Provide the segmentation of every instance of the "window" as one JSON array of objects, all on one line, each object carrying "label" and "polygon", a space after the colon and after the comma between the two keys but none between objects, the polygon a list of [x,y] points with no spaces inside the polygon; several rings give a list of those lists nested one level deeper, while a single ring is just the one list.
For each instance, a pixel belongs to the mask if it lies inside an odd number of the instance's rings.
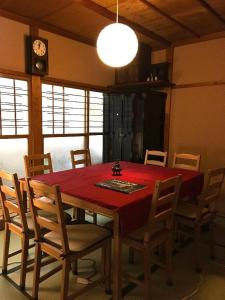
[{"label": "window", "polygon": [[46,84],[42,84],[42,104],[43,134],[74,134],[85,133],[85,109],[86,103],[85,98],[85,91],[83,90],[54,85]]},{"label": "window", "polygon": [[44,140],[44,152],[51,152],[53,159],[53,167],[55,171],[71,168],[70,157],[69,150],[82,149],[86,147],[90,148],[92,160],[93,163],[98,163],[102,162],[103,142],[103,93],[70,87],[48,84],[42,84],[42,125]]},{"label": "window", "polygon": [[29,131],[28,122],[28,85],[27,81],[0,77],[0,136],[11,135],[27,135]]},{"label": "window", "polygon": [[90,91],[89,96],[89,132],[92,133],[102,133],[103,131],[103,93],[98,92]]}]

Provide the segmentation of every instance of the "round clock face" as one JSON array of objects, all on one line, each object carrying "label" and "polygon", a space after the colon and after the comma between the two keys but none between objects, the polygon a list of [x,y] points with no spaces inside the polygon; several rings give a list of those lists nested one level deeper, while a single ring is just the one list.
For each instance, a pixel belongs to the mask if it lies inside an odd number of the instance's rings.
[{"label": "round clock face", "polygon": [[39,40],[35,40],[33,43],[33,51],[34,51],[36,55],[41,56],[45,55],[46,51],[46,46],[43,41]]}]

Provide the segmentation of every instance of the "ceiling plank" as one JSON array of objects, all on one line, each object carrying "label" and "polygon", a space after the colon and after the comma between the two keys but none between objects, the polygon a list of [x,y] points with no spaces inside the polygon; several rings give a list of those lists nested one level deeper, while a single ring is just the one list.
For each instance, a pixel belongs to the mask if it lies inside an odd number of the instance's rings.
[{"label": "ceiling plank", "polygon": [[209,3],[204,0],[198,0],[199,3],[208,11],[213,15],[220,21],[221,21],[222,24],[225,25],[225,20],[213,7],[209,5]]},{"label": "ceiling plank", "polygon": [[74,4],[74,1],[72,0],[68,3],[64,4],[60,7],[59,7],[56,9],[52,9],[52,11],[48,13],[43,13],[43,15],[42,15],[37,19],[41,20],[42,19],[53,15],[70,6]]},{"label": "ceiling plank", "polygon": [[13,13],[3,9],[0,9],[0,16],[8,18],[31,26],[35,26],[43,30],[45,30],[71,39],[88,45],[96,47],[96,41],[89,39],[88,38],[78,34],[68,31],[50,24],[44,23],[40,21],[37,21],[33,19],[19,15]]},{"label": "ceiling plank", "polygon": [[182,23],[176,19],[170,16],[170,15],[163,11],[159,8],[153,4],[146,0],[138,0],[150,8],[166,18],[172,22],[176,25],[181,27],[183,29],[187,31],[192,35],[196,37],[200,37],[200,35]]},{"label": "ceiling plank", "polygon": [[[119,16],[119,20],[123,23],[131,27],[136,31],[150,38],[159,42],[165,46],[169,47],[171,44],[171,42],[161,36],[150,30],[144,27],[125,18],[126,17]],[[115,21],[116,21],[116,14],[90,0],[74,0],[75,2],[80,4],[85,7],[103,16],[108,19]]]}]

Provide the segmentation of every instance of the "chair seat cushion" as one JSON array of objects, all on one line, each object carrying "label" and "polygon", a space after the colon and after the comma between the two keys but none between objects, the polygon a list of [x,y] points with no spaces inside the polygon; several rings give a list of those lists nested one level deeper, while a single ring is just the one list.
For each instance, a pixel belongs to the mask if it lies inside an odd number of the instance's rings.
[{"label": "chair seat cushion", "polygon": [[[175,214],[177,216],[178,216],[193,220],[195,220],[197,217],[198,206],[193,203],[184,202],[179,204],[178,205],[176,209]],[[202,217],[210,213],[208,209],[209,208],[203,208],[203,210],[201,216]]]},{"label": "chair seat cushion", "polygon": [[[41,210],[40,212],[39,210],[39,215],[46,218],[51,220],[53,221],[57,221],[57,216],[54,214]],[[27,212],[29,213],[26,213],[26,217],[28,228],[30,231],[34,231],[34,225],[31,212]],[[17,216],[13,218],[13,222],[21,226],[21,220],[20,216]],[[64,212],[64,214],[65,222],[68,223],[71,221],[71,217],[68,213]]]},{"label": "chair seat cushion", "polygon": [[[66,228],[68,237],[69,247],[70,251],[77,252],[79,252],[92,246],[102,240],[111,236],[111,232],[106,229],[102,227],[92,224],[76,224],[74,225],[67,225]],[[52,231],[44,235],[44,237],[51,242],[58,245],[61,245],[61,237],[59,233]]]}]

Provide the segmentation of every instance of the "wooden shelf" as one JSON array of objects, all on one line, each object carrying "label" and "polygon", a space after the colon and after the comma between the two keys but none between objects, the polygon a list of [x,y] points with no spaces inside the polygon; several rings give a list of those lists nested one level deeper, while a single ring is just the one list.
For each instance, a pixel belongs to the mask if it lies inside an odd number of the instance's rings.
[{"label": "wooden shelf", "polygon": [[135,92],[142,92],[154,89],[161,89],[171,87],[176,85],[167,81],[163,81],[157,80],[159,81],[153,81],[137,82],[123,83],[110,86],[108,86],[108,89],[113,92],[126,92],[130,93]]}]

